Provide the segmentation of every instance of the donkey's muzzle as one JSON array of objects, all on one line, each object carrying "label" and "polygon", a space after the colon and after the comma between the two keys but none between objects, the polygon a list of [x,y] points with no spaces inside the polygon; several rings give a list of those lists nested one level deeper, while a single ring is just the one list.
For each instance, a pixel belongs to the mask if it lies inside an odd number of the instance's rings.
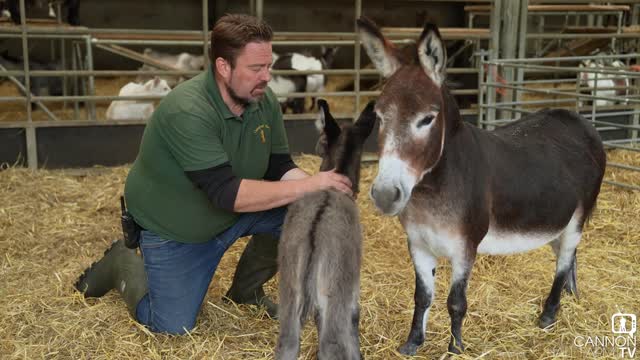
[{"label": "donkey's muzzle", "polygon": [[401,188],[395,185],[381,186],[374,183],[371,189],[371,197],[376,205],[380,210],[382,212],[387,215],[396,215],[401,209],[401,205],[403,197],[403,193]]}]

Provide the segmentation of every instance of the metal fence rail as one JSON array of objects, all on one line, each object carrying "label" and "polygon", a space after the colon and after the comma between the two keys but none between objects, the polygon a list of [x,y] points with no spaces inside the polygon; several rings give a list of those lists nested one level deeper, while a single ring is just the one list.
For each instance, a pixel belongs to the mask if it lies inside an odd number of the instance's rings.
[{"label": "metal fence rail", "polygon": [[[119,76],[194,76],[198,71],[175,71],[160,67],[156,70],[132,71],[93,70],[94,49],[98,48],[124,56],[130,51],[120,45],[201,46],[205,59],[208,54],[209,29],[208,18],[208,0],[202,0],[202,30],[107,29],[63,26],[60,18],[50,26],[27,24],[25,16],[25,0],[20,0],[21,12],[21,26],[0,28],[0,39],[21,39],[24,65],[23,70],[10,70],[0,69],[0,77],[12,77],[17,83],[20,76],[25,82],[19,86],[23,95],[0,97],[0,104],[20,102],[25,105],[25,121],[0,122],[0,128],[24,128],[26,132],[27,156],[29,168],[38,167],[36,128],[61,126],[62,121],[46,106],[50,103],[73,103],[74,118],[72,122],[77,125],[94,126],[139,124],[140,121],[113,122],[102,119],[97,122],[96,104],[117,100],[152,100],[158,97],[125,96],[98,96],[95,92],[95,81],[96,77]],[[354,97],[354,105],[351,113],[335,114],[342,118],[356,118],[362,96],[377,96],[380,91],[361,91],[361,78],[378,76],[378,70],[361,69],[361,51],[360,42],[354,28],[354,32],[278,32],[274,34],[273,47],[288,46],[317,46],[321,45],[354,46],[354,66],[349,69],[332,69],[316,71],[291,71],[281,70],[273,71],[273,75],[303,75],[316,74],[353,76],[353,91],[326,91],[317,93],[301,92],[276,94],[280,97],[298,97],[317,96]],[[34,70],[29,68],[28,42],[33,39],[44,39],[59,41],[64,70]],[[63,79],[64,89],[63,96],[36,96],[29,91],[33,78],[58,76]],[[481,40],[496,45],[499,37],[496,31],[464,35],[457,29],[444,37],[452,39],[465,39],[475,43],[479,49]],[[416,39],[415,29],[390,28],[386,34],[396,44],[410,44]],[[33,121],[31,104],[36,104],[47,116],[49,121]],[[264,0],[250,0],[251,9],[256,16],[262,17]],[[450,69],[449,74],[471,74],[479,72],[476,67]],[[285,120],[311,119],[316,114],[286,114]],[[354,0],[354,21],[362,14],[362,0]],[[454,94],[477,96],[478,89],[457,89]],[[65,46],[70,43],[72,50],[70,62],[65,57]],[[85,118],[81,113],[80,101],[85,105]],[[487,0],[482,2],[500,4],[501,0]],[[475,109],[465,109],[465,113],[475,113]],[[450,0],[447,2],[463,2],[460,0]],[[70,78],[71,88],[67,86]]]}]

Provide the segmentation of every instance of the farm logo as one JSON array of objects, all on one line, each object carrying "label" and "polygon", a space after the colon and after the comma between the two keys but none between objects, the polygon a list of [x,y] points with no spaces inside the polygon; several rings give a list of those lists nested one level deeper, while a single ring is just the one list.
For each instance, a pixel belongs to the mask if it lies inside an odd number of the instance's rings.
[{"label": "farm logo", "polygon": [[263,144],[266,143],[265,130],[266,129],[270,129],[269,125],[265,124],[261,124],[263,125],[259,125],[254,131],[255,134],[259,134],[260,138],[260,139]]},{"label": "farm logo", "polygon": [[584,336],[579,335],[575,337],[573,344],[586,354],[596,356],[613,356],[627,359],[631,359],[635,358],[636,352],[636,342],[637,318],[635,314],[618,312],[611,316],[611,331],[614,335],[606,335]]}]

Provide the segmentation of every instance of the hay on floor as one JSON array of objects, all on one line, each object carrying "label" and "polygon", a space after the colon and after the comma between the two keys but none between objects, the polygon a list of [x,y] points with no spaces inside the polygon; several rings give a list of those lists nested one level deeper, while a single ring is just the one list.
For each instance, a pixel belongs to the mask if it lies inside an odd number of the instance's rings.
[{"label": "hay on floor", "polygon": [[[264,312],[223,302],[221,298],[230,284],[235,265],[247,239],[242,239],[231,248],[222,261],[206,297],[195,329],[189,335],[176,337],[151,333],[130,319],[123,303],[114,291],[99,299],[85,299],[71,287],[84,268],[100,257],[112,240],[120,237],[118,199],[129,167],[55,171],[10,168],[0,171],[0,352],[2,358],[103,359],[271,359],[278,334],[278,322],[268,318]],[[640,194],[604,185],[597,210],[586,230],[578,252],[578,282],[581,293],[580,300],[564,295],[556,326],[547,330],[538,329],[536,320],[551,286],[555,264],[551,249],[547,247],[525,254],[502,257],[480,256],[473,271],[468,292],[468,312],[462,329],[467,351],[458,358],[549,359],[574,359],[593,358],[585,349],[574,346],[576,336],[611,336],[610,316],[619,311],[640,314],[640,277],[638,271],[640,260]],[[376,173],[376,165],[366,165],[362,174],[362,196],[358,198],[365,235],[361,293],[361,348],[366,359],[402,359],[395,349],[407,338],[413,309],[414,272],[407,249],[406,237],[396,218],[380,217],[366,194]],[[436,297],[429,317],[426,344],[419,348],[416,359],[435,359],[445,353],[449,339],[449,318],[446,305],[450,273],[448,263],[441,259],[438,268]],[[301,359],[315,359],[316,332],[309,323],[302,334]],[[319,164],[316,157],[304,156],[296,161],[313,173]],[[276,296],[276,281],[271,281],[266,290]],[[609,160],[622,162],[619,154],[609,153]],[[605,352],[604,358],[614,358],[620,354]],[[627,178],[639,184],[640,178],[637,174]],[[640,157],[635,154],[633,160],[637,167]],[[607,176],[623,176],[615,171]]]}]

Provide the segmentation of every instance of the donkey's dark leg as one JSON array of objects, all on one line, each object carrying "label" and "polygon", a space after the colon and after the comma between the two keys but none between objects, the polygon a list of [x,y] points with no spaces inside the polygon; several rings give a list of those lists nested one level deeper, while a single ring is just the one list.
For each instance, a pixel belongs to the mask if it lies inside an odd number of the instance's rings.
[{"label": "donkey's dark leg", "polygon": [[[576,251],[575,249],[573,256],[572,264],[568,272],[566,281],[564,286],[564,290],[569,294],[574,295],[577,299],[579,296],[577,285],[577,264]],[[550,243],[557,258],[560,250],[560,239],[556,239]]]},{"label": "donkey's dark leg", "polygon": [[437,263],[437,259],[430,251],[421,239],[413,239],[409,238],[409,248],[415,269],[416,277],[416,284],[414,296],[415,308],[410,332],[407,340],[403,345],[399,347],[398,351],[405,355],[415,355],[418,347],[424,343],[425,339],[425,334],[428,315],[434,296],[434,282]]},{"label": "donkey's dark leg", "polygon": [[459,354],[464,351],[464,347],[462,339],[461,330],[462,323],[467,311],[467,304],[466,293],[468,281],[475,258],[470,259],[451,259],[452,267],[452,275],[451,286],[447,302],[447,306],[451,321],[451,339],[448,348],[449,353]]},{"label": "donkey's dark leg", "polygon": [[558,240],[557,251],[557,255],[556,272],[551,291],[545,303],[544,308],[539,320],[539,327],[546,328],[555,322],[557,312],[559,308],[562,289],[566,286],[567,279],[575,277],[576,263],[575,258],[576,252],[576,248],[580,241],[581,237],[581,228],[576,228],[572,220]]},{"label": "donkey's dark leg", "polygon": [[557,312],[559,308],[562,289],[567,278],[568,272],[566,270],[561,272],[557,272],[554,279],[551,291],[545,302],[544,308],[539,320],[539,325],[541,328],[545,328],[551,325],[555,322]]},{"label": "donkey's dark leg", "polygon": [[577,298],[579,298],[579,294],[577,286],[577,259],[576,252],[577,254],[577,249],[574,251],[572,263],[564,288],[566,292],[573,295]]}]

